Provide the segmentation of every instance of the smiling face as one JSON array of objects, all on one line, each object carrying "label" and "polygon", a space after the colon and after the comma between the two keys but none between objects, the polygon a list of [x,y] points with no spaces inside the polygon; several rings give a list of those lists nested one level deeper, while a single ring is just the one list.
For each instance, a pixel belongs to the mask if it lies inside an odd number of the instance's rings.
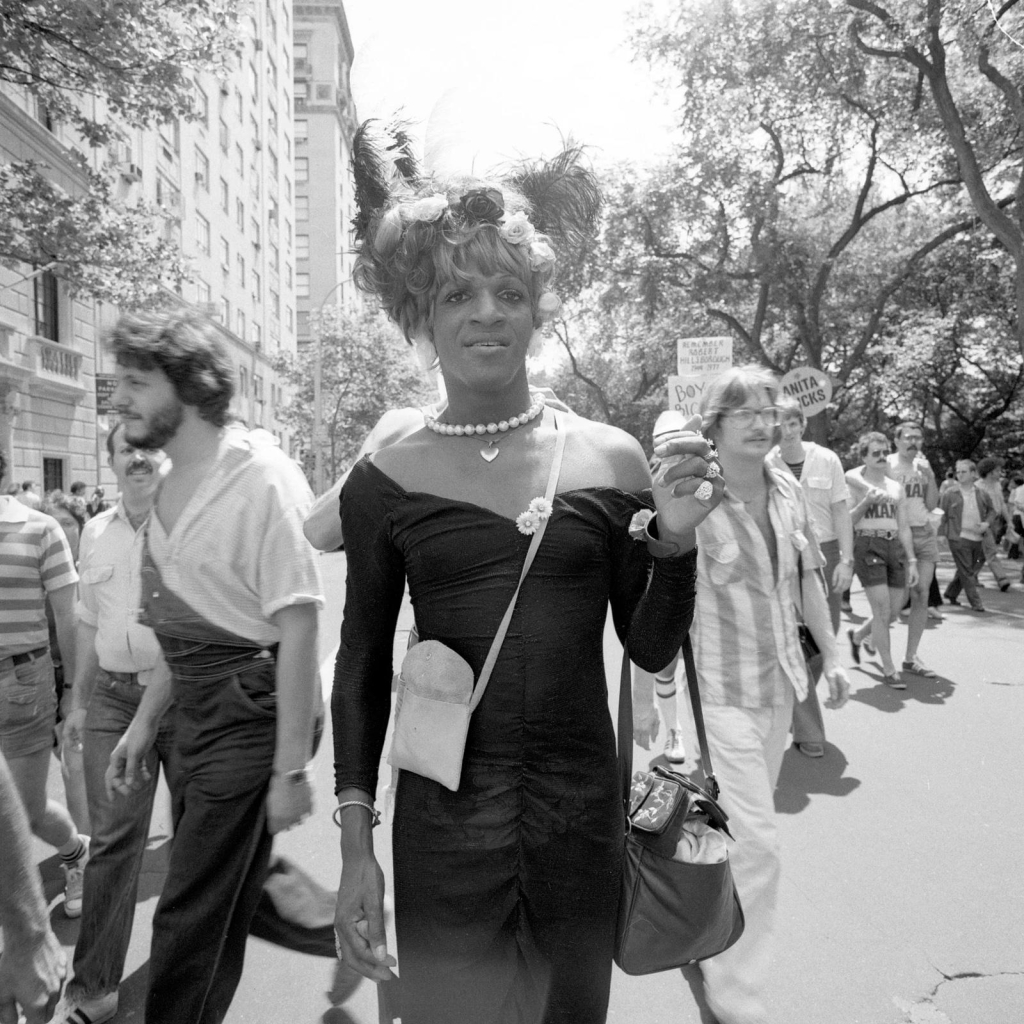
[{"label": "smiling face", "polygon": [[508,384],[524,373],[527,348],[534,329],[534,314],[528,284],[515,275],[503,270],[492,273],[471,263],[464,272],[465,279],[452,280],[440,286],[434,304],[432,323],[432,336],[448,389],[457,381],[472,389],[489,390]]},{"label": "smiling face", "polygon": [[868,467],[875,468],[884,467],[889,453],[887,447],[879,442],[870,442],[864,455],[864,465]]},{"label": "smiling face", "polygon": [[123,421],[126,441],[135,448],[162,449],[173,439],[184,420],[184,403],[178,398],[172,382],[160,368],[147,370],[118,364],[116,368],[117,383],[111,399]]},{"label": "smiling face", "polygon": [[127,438],[126,426],[118,425],[113,442],[113,456],[108,460],[117,478],[120,492],[142,500],[150,498],[155,492],[161,476],[160,469],[166,459],[165,453],[158,449],[148,449],[135,446]]}]

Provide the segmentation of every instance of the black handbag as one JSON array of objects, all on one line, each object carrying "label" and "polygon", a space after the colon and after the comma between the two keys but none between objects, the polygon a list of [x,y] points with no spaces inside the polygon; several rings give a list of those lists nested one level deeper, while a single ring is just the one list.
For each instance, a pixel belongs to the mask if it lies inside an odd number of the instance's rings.
[{"label": "black handbag", "polygon": [[802,556],[798,556],[798,583],[800,595],[800,606],[798,610],[798,637],[804,659],[806,663],[821,654],[820,648],[809,628],[803,620],[803,587]]},{"label": "black handbag", "polygon": [[688,635],[681,647],[705,779],[703,789],[687,777],[657,765],[652,772],[632,771],[633,724],[631,682],[628,654],[624,651],[618,715],[618,748],[626,817],[625,844],[614,956],[615,963],[627,974],[640,975],[677,968],[717,955],[735,943],[743,932],[744,919],[728,859],[707,865],[673,859],[686,822],[697,817],[731,839],[726,814],[717,802],[719,791],[708,749],[691,643]]}]

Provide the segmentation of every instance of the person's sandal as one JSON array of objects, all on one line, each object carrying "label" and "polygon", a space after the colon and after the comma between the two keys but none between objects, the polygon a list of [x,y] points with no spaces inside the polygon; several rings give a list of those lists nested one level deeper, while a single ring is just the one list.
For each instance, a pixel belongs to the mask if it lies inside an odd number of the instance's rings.
[{"label": "person's sandal", "polygon": [[908,686],[902,679],[899,674],[895,673],[891,675],[883,675],[883,680],[885,684],[892,689],[897,690],[905,690]]}]

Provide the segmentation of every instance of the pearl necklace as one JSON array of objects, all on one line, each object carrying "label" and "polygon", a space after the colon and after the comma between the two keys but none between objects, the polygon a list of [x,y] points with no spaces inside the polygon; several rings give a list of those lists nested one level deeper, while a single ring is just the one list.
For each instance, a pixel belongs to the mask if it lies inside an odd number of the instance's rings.
[{"label": "pearl necklace", "polygon": [[[425,425],[435,433],[450,436],[494,435],[516,429],[537,417],[546,405],[543,394],[537,393],[529,409],[523,413],[506,420],[484,424],[453,424],[440,422],[436,416],[424,413]],[[481,457],[490,464],[500,453],[496,437],[488,441],[480,451]]]}]

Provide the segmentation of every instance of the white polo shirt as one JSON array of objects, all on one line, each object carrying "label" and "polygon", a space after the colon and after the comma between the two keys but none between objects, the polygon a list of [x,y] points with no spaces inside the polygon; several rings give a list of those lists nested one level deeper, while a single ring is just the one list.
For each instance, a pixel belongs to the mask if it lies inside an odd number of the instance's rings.
[{"label": "white polo shirt", "polygon": [[[819,543],[838,539],[833,520],[832,503],[849,501],[849,489],[841,463],[837,455],[829,449],[812,442],[801,442],[804,450],[804,462],[799,482],[805,494],[815,536]],[[776,445],[765,459],[769,466],[781,472],[790,472],[782,456],[780,448]]]}]

